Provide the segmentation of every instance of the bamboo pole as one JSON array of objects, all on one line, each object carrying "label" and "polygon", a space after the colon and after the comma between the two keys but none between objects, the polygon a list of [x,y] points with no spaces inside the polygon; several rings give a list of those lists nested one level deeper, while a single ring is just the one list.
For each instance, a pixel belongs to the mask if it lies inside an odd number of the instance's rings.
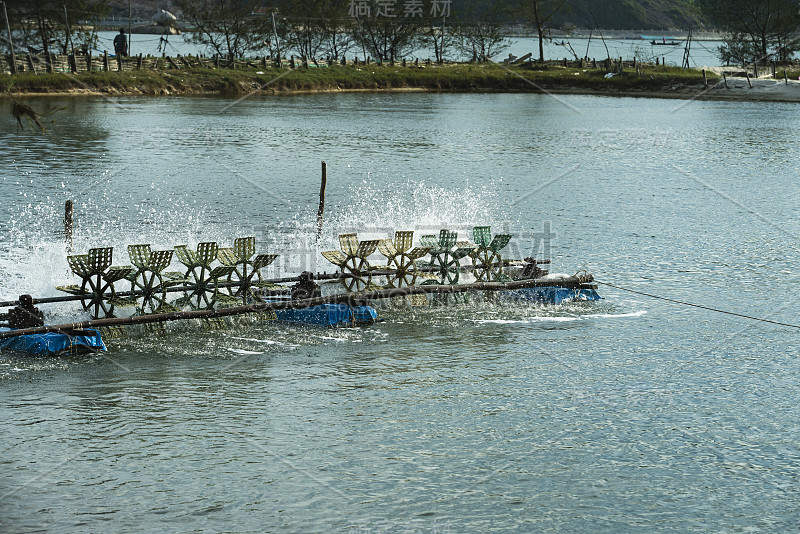
[{"label": "bamboo pole", "polygon": [[[420,294],[451,294],[478,291],[504,291],[540,287],[553,287],[556,281],[532,279],[507,282],[479,282],[468,284],[444,285],[424,285],[356,293],[334,295],[308,299],[265,302],[219,309],[198,310],[115,318],[98,319],[57,325],[51,325],[0,332],[0,339],[29,335],[114,326],[126,326],[179,320],[220,318],[262,312],[270,310],[301,309],[323,304],[342,303],[353,305],[359,302]],[[563,282],[555,287],[564,287]]]},{"label": "bamboo pole", "polygon": [[131,49],[132,51],[132,5],[131,0],[128,0],[128,21],[129,25],[128,25],[127,48],[127,57],[132,55]]},{"label": "bamboo pole", "polygon": [[67,251],[71,252],[73,244],[73,201],[68,199],[65,203],[64,228],[64,237],[67,244]]},{"label": "bamboo pole", "polygon": [[66,36],[66,43],[70,50],[69,53],[72,53],[74,49],[74,44],[72,41],[70,24],[69,23],[68,13],[66,4],[64,4],[65,23],[67,35]]},{"label": "bamboo pole", "polygon": [[5,1],[3,1],[3,9],[8,40],[11,58],[11,63],[10,68],[12,74],[17,74],[16,59],[10,26]]},{"label": "bamboo pole", "polygon": [[319,197],[319,204],[317,218],[317,230],[316,241],[320,239],[322,231],[324,210],[326,186],[327,182],[327,166],[325,161],[322,161],[321,166],[321,183]]}]

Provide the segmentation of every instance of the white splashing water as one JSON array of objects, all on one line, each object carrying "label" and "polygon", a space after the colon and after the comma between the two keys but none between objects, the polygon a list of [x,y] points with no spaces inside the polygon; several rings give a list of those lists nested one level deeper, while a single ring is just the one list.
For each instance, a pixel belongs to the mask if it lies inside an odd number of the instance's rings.
[{"label": "white splashing water", "polygon": [[[272,252],[284,255],[266,272],[267,276],[283,276],[297,274],[304,270],[336,270],[321,255],[321,251],[339,249],[338,233],[358,232],[360,239],[391,238],[396,230],[414,230],[416,245],[421,234],[436,234],[443,228],[459,231],[459,239],[471,239],[471,228],[476,225],[493,225],[497,196],[491,183],[478,187],[472,186],[454,191],[407,179],[387,186],[369,182],[352,185],[344,195],[347,200],[335,198],[326,214],[321,238],[317,243],[315,223],[296,213],[287,213],[279,230],[242,225],[227,220],[224,211],[198,205],[196,199],[176,199],[168,210],[142,203],[128,205],[122,212],[104,213],[102,198],[76,201],[73,254],[83,253],[94,247],[114,247],[114,265],[128,265],[127,244],[150,243],[154,250],[170,249],[179,244],[187,244],[191,248],[204,241],[216,241],[222,246],[231,246],[234,238],[249,235],[257,235],[257,252]],[[35,203],[18,209],[15,218],[8,222],[10,243],[0,244],[0,300],[12,300],[25,293],[38,297],[63,295],[55,286],[79,283],[79,279],[71,273],[66,258],[68,251],[62,235],[62,213],[59,201]],[[60,316],[69,314],[78,304],[67,303],[47,308]],[[170,270],[180,270],[181,266],[174,257]]]}]

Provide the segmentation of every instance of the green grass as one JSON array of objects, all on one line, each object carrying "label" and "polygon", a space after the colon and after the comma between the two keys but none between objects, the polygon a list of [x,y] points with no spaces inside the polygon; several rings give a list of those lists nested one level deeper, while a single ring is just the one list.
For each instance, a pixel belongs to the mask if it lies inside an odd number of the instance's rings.
[{"label": "green grass", "polygon": [[[190,69],[159,71],[98,72],[78,75],[50,74],[36,75],[24,73],[14,76],[0,76],[0,91],[18,93],[60,93],[73,91],[124,92],[151,94],[179,93],[184,94],[210,93],[241,94],[260,89],[268,93],[289,93],[303,91],[348,90],[382,90],[410,88],[437,91],[467,92],[537,92],[543,89],[560,91],[579,90],[608,92],[641,91],[656,91],[677,85],[696,86],[702,84],[701,72],[670,67],[645,67],[638,75],[630,68],[622,75],[607,79],[605,70],[588,68],[566,68],[553,64],[522,67],[504,67],[494,64],[466,64],[420,67],[362,65],[314,68],[280,69],[273,68],[251,69]],[[717,78],[709,74],[709,83],[715,82]]]}]

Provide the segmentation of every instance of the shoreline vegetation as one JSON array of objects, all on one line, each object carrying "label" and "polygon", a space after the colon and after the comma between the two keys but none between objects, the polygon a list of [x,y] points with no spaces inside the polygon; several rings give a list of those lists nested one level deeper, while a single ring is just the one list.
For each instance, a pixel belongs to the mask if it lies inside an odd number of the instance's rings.
[{"label": "shoreline vegetation", "polygon": [[613,96],[635,96],[684,99],[711,99],[800,101],[800,84],[796,68],[784,77],[783,70],[777,70],[776,79],[750,78],[729,76],[724,80],[720,72],[641,64],[623,63],[621,74],[619,64],[576,64],[564,67],[563,62],[550,61],[544,64],[534,63],[512,66],[492,63],[484,64],[407,65],[365,64],[343,66],[282,68],[271,67],[226,69],[184,68],[177,70],[154,70],[96,71],[89,73],[68,74],[64,73],[0,75],[0,92],[1,96],[160,95],[241,95],[245,94],[284,95],[330,92],[383,91],[410,91],[484,93],[516,92],[523,93],[586,94]]}]

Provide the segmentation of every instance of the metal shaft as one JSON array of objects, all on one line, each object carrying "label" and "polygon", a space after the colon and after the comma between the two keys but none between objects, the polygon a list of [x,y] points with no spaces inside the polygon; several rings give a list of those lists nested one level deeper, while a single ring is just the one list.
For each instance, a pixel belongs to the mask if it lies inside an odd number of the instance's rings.
[{"label": "metal shaft", "polygon": [[[538,287],[570,287],[562,281],[540,280],[533,279],[508,282],[481,282],[457,285],[425,285],[357,293],[343,294],[300,300],[284,300],[272,302],[263,302],[227,308],[166,313],[116,318],[99,319],[58,325],[51,325],[0,332],[0,339],[53,332],[67,333],[72,330],[103,327],[132,325],[190,319],[200,319],[217,318],[262,312],[270,310],[293,309],[300,309],[328,303],[346,303],[351,305],[366,301],[421,294],[449,294],[479,291],[502,291]],[[576,280],[575,287],[580,287],[580,282]]]}]

